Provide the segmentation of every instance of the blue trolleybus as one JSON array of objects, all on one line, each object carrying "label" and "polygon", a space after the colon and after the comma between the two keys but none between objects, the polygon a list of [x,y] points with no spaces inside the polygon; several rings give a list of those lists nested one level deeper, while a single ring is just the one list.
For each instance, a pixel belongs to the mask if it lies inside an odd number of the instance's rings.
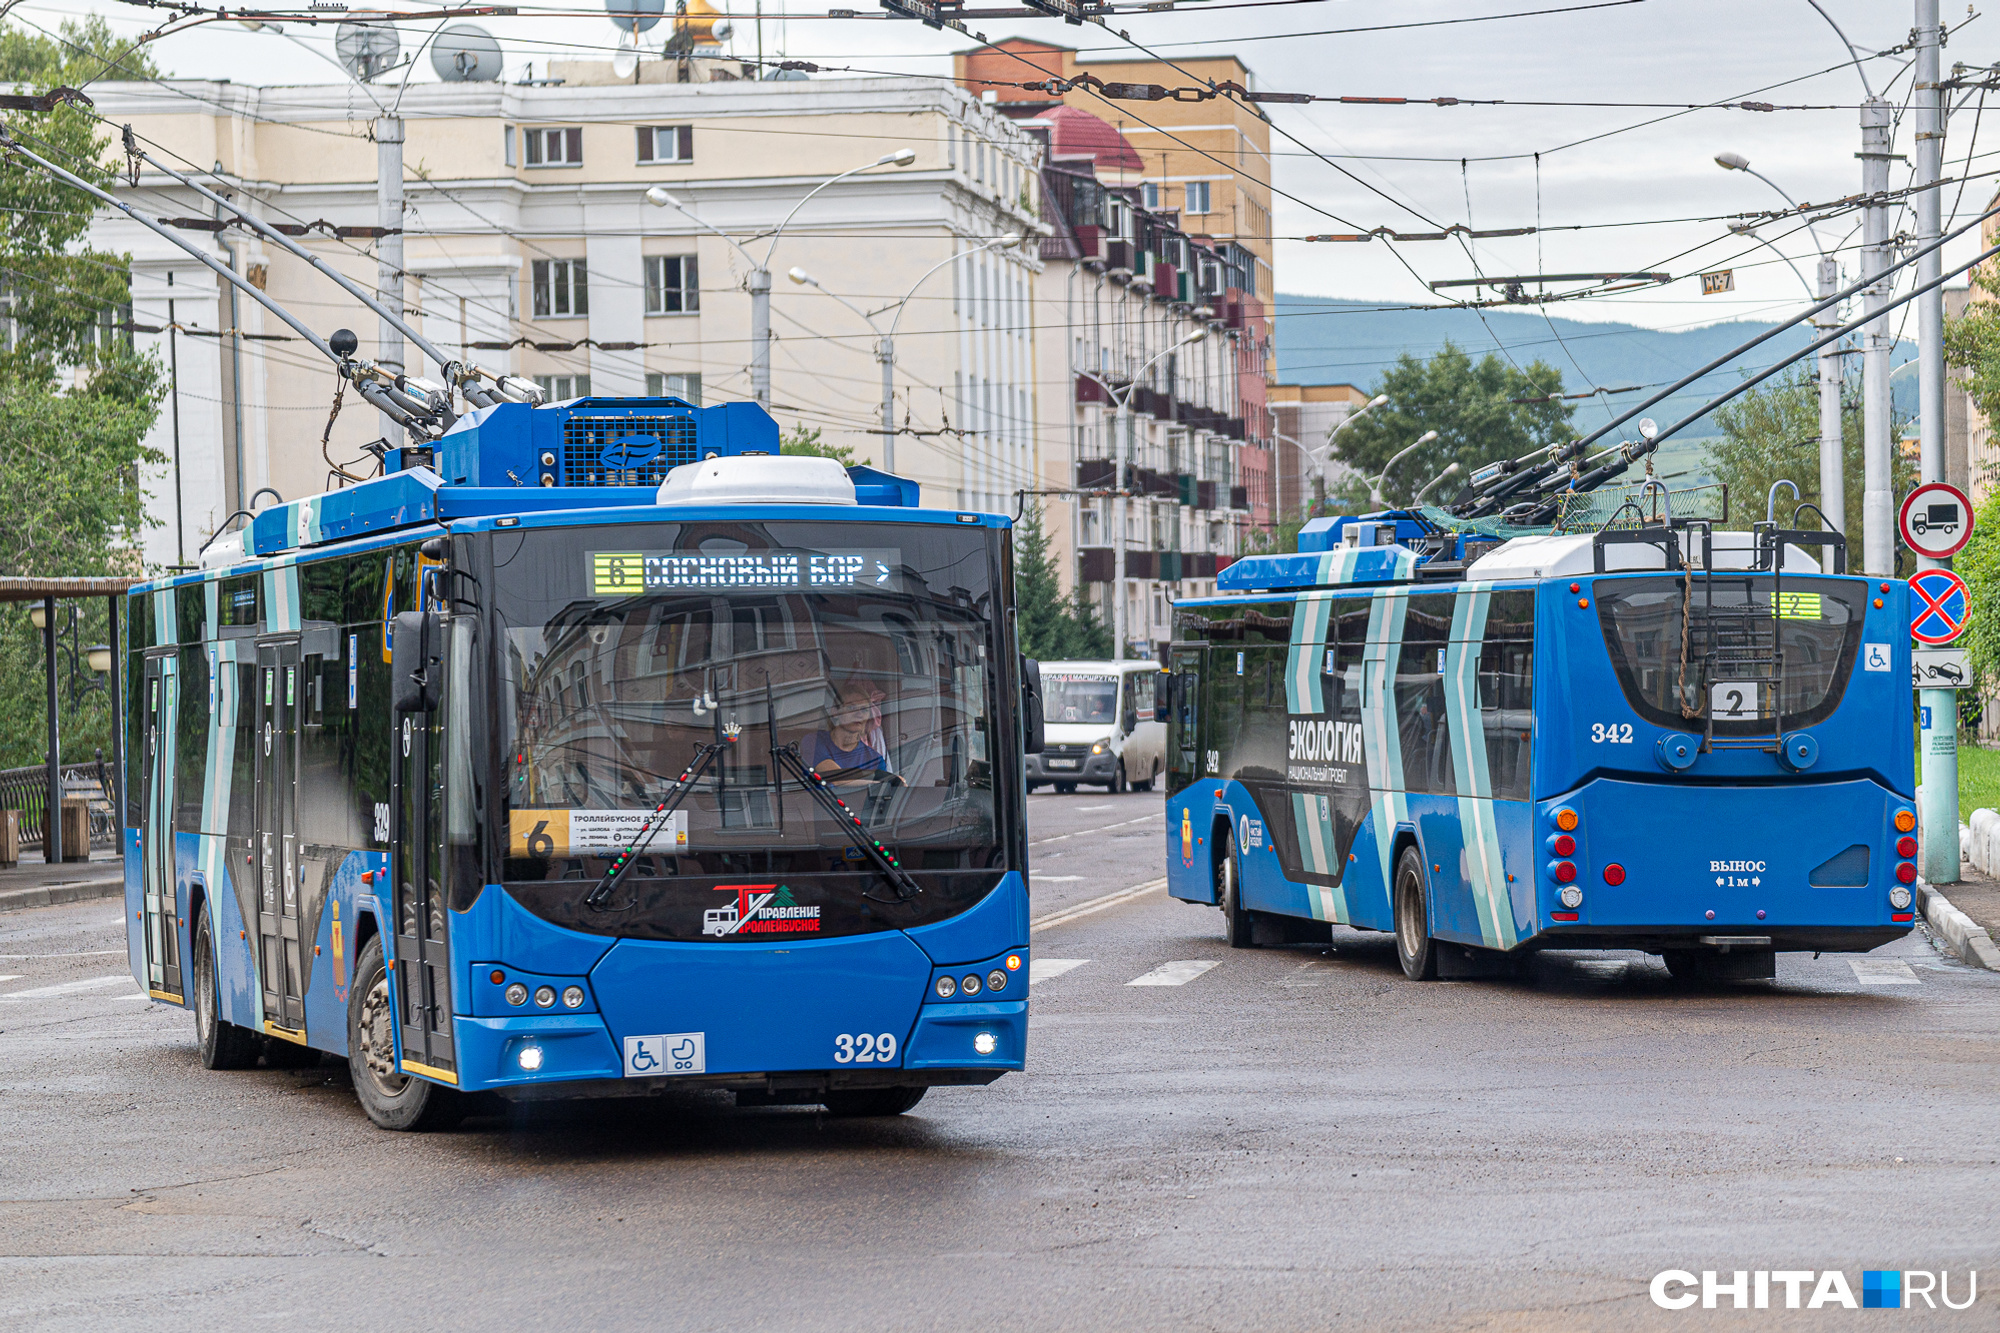
[{"label": "blue trolleybus", "polygon": [[1414,979],[1497,971],[1539,948],[1623,948],[1659,953],[1676,976],[1740,979],[1772,976],[1777,950],[1868,950],[1911,931],[1916,848],[1906,585],[1821,572],[1809,548],[1830,546],[1836,572],[1846,556],[1838,537],[1762,524],[1748,534],[1683,520],[1582,533],[1499,537],[1440,524],[1441,510],[1309,523],[1294,554],[1244,558],[1226,572],[1214,597],[1179,602],[1172,660],[1167,866],[1173,896],[1222,908],[1231,945],[1328,939],[1330,923],[1393,933],[1403,969]]},{"label": "blue trolleybus", "polygon": [[208,550],[202,571],[132,590],[126,884],[131,968],[153,998],[194,1011],[203,1062],[213,1069],[346,1056],[368,1116],[389,1129],[448,1125],[478,1092],[514,1098],[654,1092],[675,1084],[732,1090],[741,1104],[817,1103],[843,1114],[898,1114],[937,1084],[983,1084],[1023,1065],[1027,1002],[1023,750],[1040,744],[1032,667],[1014,651],[1008,521],[919,507],[913,483],[822,459],[779,458],[775,423],[751,403],[698,408],[674,399],[585,399],[552,406],[500,402],[460,419],[431,446],[389,451],[383,477],[267,510]]}]

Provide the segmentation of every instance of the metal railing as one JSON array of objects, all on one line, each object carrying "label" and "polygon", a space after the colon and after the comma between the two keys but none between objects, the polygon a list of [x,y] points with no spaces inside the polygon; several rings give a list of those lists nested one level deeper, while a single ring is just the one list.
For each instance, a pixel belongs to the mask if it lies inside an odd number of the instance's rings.
[{"label": "metal railing", "polygon": [[[89,803],[90,846],[94,849],[116,848],[119,841],[119,818],[113,802],[115,788],[112,771],[102,756],[90,763],[62,767],[63,800],[83,799]],[[40,850],[44,844],[47,810],[47,768],[42,765],[0,770],[0,809],[19,811],[18,833],[21,851]]]}]

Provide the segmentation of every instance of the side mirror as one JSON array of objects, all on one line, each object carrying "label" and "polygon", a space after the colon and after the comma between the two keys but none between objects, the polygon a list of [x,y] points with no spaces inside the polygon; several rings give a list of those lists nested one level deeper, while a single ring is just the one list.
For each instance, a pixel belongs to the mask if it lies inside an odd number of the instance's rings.
[{"label": "side mirror", "polygon": [[1021,665],[1024,754],[1040,754],[1045,746],[1045,724],[1040,665],[1039,661],[1021,656]]},{"label": "side mirror", "polygon": [[440,677],[439,658],[442,640],[441,617],[435,612],[406,611],[395,614],[392,626],[392,708],[398,714],[431,712],[437,705],[437,683]]}]

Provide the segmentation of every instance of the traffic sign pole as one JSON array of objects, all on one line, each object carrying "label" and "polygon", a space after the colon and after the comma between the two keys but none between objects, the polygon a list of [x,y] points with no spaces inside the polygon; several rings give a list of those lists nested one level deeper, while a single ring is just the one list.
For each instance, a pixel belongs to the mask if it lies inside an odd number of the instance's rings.
[{"label": "traffic sign pole", "polygon": [[[1910,587],[1913,638],[1929,646],[1948,643],[1959,636],[1970,613],[1969,593],[1949,568],[1951,558],[1970,541],[1974,515],[1970,500],[1961,491],[1933,477],[1911,491],[1900,508],[1898,525],[1903,544],[1915,554],[1920,568]],[[1936,884],[1956,884],[1960,877],[1957,729],[1957,690],[1925,688],[1919,690],[1919,751],[1923,776],[1919,802],[1921,825],[1921,867],[1926,880]]]}]

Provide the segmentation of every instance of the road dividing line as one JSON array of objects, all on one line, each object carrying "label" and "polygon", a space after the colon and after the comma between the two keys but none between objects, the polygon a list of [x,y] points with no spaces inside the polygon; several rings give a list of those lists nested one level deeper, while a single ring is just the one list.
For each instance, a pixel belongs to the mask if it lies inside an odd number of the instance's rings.
[{"label": "road dividing line", "polygon": [[0,975],[0,983],[21,979],[21,974],[14,974],[12,975]]},{"label": "road dividing line", "polygon": [[1077,959],[1033,958],[1030,962],[1030,983],[1031,987],[1045,981],[1054,979],[1086,964],[1091,960]]},{"label": "road dividing line", "polygon": [[1051,883],[1076,882],[1086,878],[1080,875],[1033,875],[1033,883]]},{"label": "road dividing line", "polygon": [[24,1001],[56,998],[118,985],[131,986],[135,984],[130,975],[121,975],[83,980],[47,987],[0,995],[0,1001]]},{"label": "road dividing line", "polygon": [[1847,960],[1858,981],[1864,985],[1920,985],[1921,981],[1907,963],[1890,958],[1862,957]]},{"label": "road dividing line", "polygon": [[1086,836],[1158,820],[1164,825],[1164,810],[1153,814],[1092,829],[1080,830],[1031,841],[1029,847],[1038,846],[1081,836]]},{"label": "road dividing line", "polygon": [[1030,933],[1037,933],[1099,911],[1131,901],[1164,888],[1167,882],[1166,877],[1151,881],[1090,900],[1031,921]]},{"label": "road dividing line", "polygon": [[1197,978],[1218,965],[1214,960],[1185,960],[1166,962],[1125,984],[1129,986],[1181,986]]}]

